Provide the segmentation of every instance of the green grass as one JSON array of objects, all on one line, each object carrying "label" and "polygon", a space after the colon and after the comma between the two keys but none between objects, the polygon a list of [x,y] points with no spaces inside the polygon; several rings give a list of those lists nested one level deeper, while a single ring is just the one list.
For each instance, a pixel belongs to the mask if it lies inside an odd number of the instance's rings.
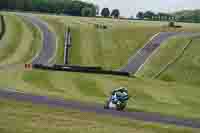
[{"label": "green grass", "polygon": [[160,132],[165,133],[198,133],[198,129],[194,129],[158,124],[146,123],[139,121],[135,121],[116,117],[116,118],[109,116],[100,115],[100,116],[93,113],[80,112],[76,110],[65,110],[61,108],[50,108],[45,105],[34,105],[30,103],[25,103],[13,101],[9,101],[4,99],[0,99],[0,108],[1,106],[0,115],[1,119],[0,120],[0,132],[5,133],[40,133],[44,132],[49,133],[90,133],[105,133],[112,132],[119,133],[123,132],[130,133],[156,133]]},{"label": "green grass", "polygon": [[24,62],[22,63],[28,62],[32,62],[32,60],[36,57],[38,53],[41,50],[42,46],[42,42],[43,44],[42,40],[43,36],[42,38],[42,34],[39,29],[40,28],[35,27],[35,26],[28,22],[24,21],[24,22],[27,26],[27,27],[32,33],[31,35],[32,37],[29,48],[26,52],[24,56],[20,59],[20,62]]},{"label": "green grass", "polygon": [[92,27],[82,26],[79,29],[80,41],[78,41],[78,43],[72,45],[78,45],[74,47],[80,49],[72,50],[75,54],[80,54],[80,59],[76,60],[77,56],[76,55],[74,59],[72,55],[72,64],[78,63],[82,65],[98,65],[110,69],[110,68],[117,69],[124,65],[127,62],[128,58],[140,48],[141,48],[148,39],[156,33],[156,28],[154,32],[153,29],[149,28],[151,32],[147,32],[148,30],[144,31],[144,29],[140,28],[140,30],[135,28],[125,27],[118,27],[106,30],[107,31],[98,30]]},{"label": "green grass", "polygon": [[[121,77],[107,76],[91,74],[67,73],[56,72],[32,71],[24,72],[20,70],[14,71],[15,70],[7,72],[0,72],[1,75],[0,80],[0,86],[4,87],[15,88],[22,91],[50,96],[76,100],[78,101],[81,99],[84,101],[104,103],[111,90],[116,87],[124,86],[129,88],[131,95],[135,96],[136,94],[135,102],[130,102],[128,106],[129,110],[141,110],[153,112],[161,112],[161,113],[174,115],[182,117],[189,117],[200,118],[199,113],[200,107],[195,105],[200,105],[198,100],[199,94],[197,87],[183,84],[181,83],[170,83],[154,80],[126,78]],[[48,16],[44,18],[49,24],[51,30],[55,30],[58,36],[62,39],[62,31],[58,34],[59,29],[61,29],[62,23],[65,23],[72,26],[72,34],[76,37],[73,41],[73,47],[71,53],[72,58],[71,62],[74,64],[78,63],[86,65],[100,65],[108,62],[106,69],[109,65],[116,67],[118,63],[113,63],[125,57],[127,53],[131,53],[138,48],[143,45],[141,40],[145,41],[150,34],[152,34],[153,30],[159,29],[162,25],[155,24],[152,22],[147,25],[143,21],[140,25],[140,22],[130,22],[110,20],[111,19],[104,21],[108,24],[113,26],[105,31],[95,29],[93,24],[89,24],[84,21],[89,20],[93,18],[88,18]],[[131,40],[130,47],[128,42],[125,47],[117,48],[121,46],[119,40],[123,41],[123,39]],[[188,41],[187,39],[179,39],[175,41],[173,39],[169,42],[173,44],[168,47],[176,46],[177,42]],[[56,59],[60,63],[62,55],[58,53]],[[131,35],[127,35],[133,32],[137,39],[131,39]],[[117,51],[122,49],[124,50],[117,55],[114,54],[118,53],[110,49],[114,49]],[[136,32],[138,36],[144,33],[147,33],[137,41],[138,38]],[[178,54],[178,50],[173,50],[174,55]],[[92,20],[96,23],[101,23],[100,20]],[[60,45],[57,51],[61,51],[62,47]],[[181,46],[177,46],[178,49],[183,47]],[[130,49],[132,49],[128,52],[124,52]],[[79,39],[84,37],[84,40]],[[59,45],[63,44],[60,41]],[[131,44],[135,42],[133,46]],[[111,56],[115,55],[115,58]],[[127,61],[125,58],[124,62]],[[98,40],[100,38],[104,38],[102,39]],[[80,43],[83,45],[78,45]],[[172,58],[171,56],[168,60]]]},{"label": "green grass", "polygon": [[76,26],[76,28],[75,26],[71,32],[72,32],[73,41],[73,46],[71,47],[70,54],[70,58],[69,60],[70,64],[80,64],[82,62],[81,59],[80,49],[79,45],[74,45],[75,44],[79,44],[81,43],[80,36],[81,38],[80,26]]},{"label": "green grass", "polygon": [[200,42],[200,40],[193,40],[193,41],[189,47],[185,52],[181,58],[174,64],[162,74],[159,78],[162,79],[167,75],[174,79],[175,81],[180,82],[181,82],[198,86],[200,85],[199,75],[200,61],[199,63],[200,56],[199,52],[200,48],[199,44]]},{"label": "green grass", "polygon": [[[198,86],[200,85],[199,74],[199,62],[200,56],[199,52],[200,46],[198,45],[200,41],[199,39],[193,39],[192,43],[189,46],[185,51],[181,57],[174,63],[169,66],[166,70],[162,72],[158,79],[165,80],[163,81],[179,82],[183,84],[189,84],[193,85]],[[182,49],[188,42],[192,38],[172,38],[164,45],[158,50],[157,54],[154,54],[144,66],[137,74],[138,76],[145,77],[152,77],[157,73],[168,63],[181,53]]]},{"label": "green grass", "polygon": [[58,21],[56,21],[56,18],[49,19],[49,17],[44,16],[40,17],[49,24],[49,28],[56,33],[57,37],[56,35],[57,39],[57,49],[55,57],[52,62],[56,63],[57,64],[63,64],[64,60],[63,62],[64,58],[64,39],[65,29],[66,31],[64,24],[62,22]]},{"label": "green grass", "polygon": [[[38,71],[35,70],[31,71],[25,71],[18,69],[6,71],[0,71],[0,88],[15,88],[20,91],[53,97],[96,103],[104,104],[113,88],[121,86],[126,86],[129,90],[131,95],[134,96],[134,100],[130,100],[128,104],[128,110],[140,111],[157,112],[164,114],[174,115],[179,117],[194,118],[200,118],[199,111],[200,113],[200,103],[199,99],[200,95],[198,86],[187,84],[180,82],[165,82],[158,80],[153,80],[145,78],[128,78],[124,77],[88,74],[56,72]],[[71,54],[71,58],[70,63],[74,64],[91,65],[100,65],[106,68],[118,68],[127,62],[129,56],[133,55],[138,49],[142,47],[147,40],[154,34],[159,31],[167,31],[173,29],[168,29],[162,26],[167,23],[139,21],[120,21],[109,19],[84,18],[74,17],[42,16],[41,17],[49,23],[50,29],[56,31],[58,38],[58,53],[55,58],[55,63],[62,63],[63,57],[63,30],[62,28],[64,23],[72,27],[73,40],[73,46],[70,52]],[[176,38],[174,42],[173,38],[170,42],[169,48],[173,48],[175,50],[170,51],[170,57],[164,57],[168,60],[161,60],[166,63],[181,51],[180,50],[189,39]],[[103,23],[110,26],[106,31],[94,29],[94,23]],[[196,24],[192,25],[184,24],[184,29],[179,30],[192,31],[200,31]],[[167,132],[177,132],[171,128]],[[169,56],[168,51],[162,53]],[[161,67],[158,67],[153,71],[156,72]],[[22,130],[24,125],[22,123],[22,126],[19,130],[19,132]],[[194,48],[192,49],[197,51],[193,53],[197,54],[198,50]],[[51,128],[51,125],[44,125],[48,128]],[[40,129],[38,132],[42,132],[44,128]],[[74,132],[80,132],[81,130],[74,130]],[[109,124],[111,120],[107,117],[108,122]],[[9,128],[1,130],[9,131]],[[99,128],[97,132],[103,132]],[[162,132],[159,129],[154,132]],[[161,64],[159,59],[157,64]],[[196,75],[196,80],[198,77],[198,72]],[[132,132],[132,130],[127,130],[127,132]],[[106,129],[105,132],[111,131]],[[177,45],[181,42],[181,46]],[[169,80],[172,76],[168,76]],[[8,125],[8,127],[12,127],[12,125]],[[165,48],[160,48],[164,51]],[[84,123],[79,124],[84,126]],[[19,128],[21,124],[18,124]],[[63,116],[68,116],[67,114]]]},{"label": "green grass", "polygon": [[185,45],[187,45],[190,40],[190,38],[178,37],[172,37],[163,43],[159,49],[153,53],[153,55],[146,61],[144,65],[136,74],[137,76],[144,77],[148,77],[152,78],[163,68],[171,61],[182,52],[182,48],[183,49]]},{"label": "green grass", "polygon": [[45,89],[49,88],[53,88],[53,86],[49,80],[48,81],[49,77],[48,79],[48,74],[44,73],[46,72],[42,72],[40,73],[29,73],[32,75],[24,74],[22,78],[25,82],[26,82],[32,85],[37,88],[47,88]]},{"label": "green grass", "polygon": [[[72,47],[70,53],[70,64],[93,65],[97,65],[102,66],[109,69],[117,69],[126,64],[129,57],[133,55],[139,49],[156,33],[162,31],[190,31],[194,29],[199,30],[196,25],[189,25],[183,24],[185,25],[183,29],[178,29],[176,30],[164,27],[163,25],[167,25],[167,23],[154,22],[132,21],[117,20],[109,19],[88,18],[74,17],[66,16],[64,17],[62,16],[38,15],[45,20],[56,33],[58,38],[58,53],[56,56],[56,63],[63,63],[63,53],[64,43],[63,38],[65,26],[71,26],[72,34]],[[96,23],[100,24],[104,24],[110,27],[106,30],[96,29],[94,25]]]},{"label": "green grass", "polygon": [[38,51],[41,47],[41,34],[36,27],[35,27],[31,24],[22,20],[23,19],[12,14],[4,13],[6,20],[5,18],[7,28],[6,33],[1,41],[2,46],[0,50],[1,51],[0,56],[1,65],[2,64],[17,64],[21,63],[30,62],[36,55]]},{"label": "green grass", "polygon": [[129,110],[138,110],[152,112],[161,112],[159,113],[174,115],[180,117],[187,117],[200,118],[199,112],[200,110],[200,104],[199,100],[200,95],[198,87],[175,83],[169,83],[155,80],[141,79],[99,75],[91,74],[69,73],[58,72],[36,71],[26,71],[24,72],[20,70],[13,71],[8,71],[0,72],[0,88],[15,88],[21,91],[42,95],[48,95],[52,97],[63,98],[72,100],[89,102],[100,103],[104,104],[110,94],[111,90],[116,87],[123,86],[127,87],[130,91],[130,95],[134,96],[134,100],[130,100],[128,107]]},{"label": "green grass", "polygon": [[21,40],[22,34],[22,25],[20,21],[14,16],[9,15],[5,15],[6,28],[6,32],[1,41],[0,57],[0,61],[2,61],[9,57],[10,55],[11,57],[11,54],[15,52],[17,48],[17,43],[15,42],[19,42]]}]

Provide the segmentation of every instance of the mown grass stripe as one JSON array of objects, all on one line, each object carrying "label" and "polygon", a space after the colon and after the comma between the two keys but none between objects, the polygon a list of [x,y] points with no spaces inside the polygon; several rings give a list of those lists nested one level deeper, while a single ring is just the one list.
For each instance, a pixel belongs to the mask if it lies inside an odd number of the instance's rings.
[{"label": "mown grass stripe", "polygon": [[0,42],[1,43],[0,48],[0,62],[4,61],[13,55],[13,53],[15,53],[18,46],[19,46],[19,42],[21,41],[22,37],[23,29],[23,25],[20,21],[20,19],[15,16],[10,14],[6,14],[5,17],[6,24],[6,28],[7,30],[5,34]]},{"label": "mown grass stripe", "polygon": [[189,42],[184,46],[179,55],[178,55],[173,59],[171,61],[170,60],[168,64],[165,64],[167,65],[163,67],[158,73],[153,76],[153,78],[157,78],[165,71],[172,65],[178,61],[183,55],[185,52],[189,47],[193,40],[189,40]]}]

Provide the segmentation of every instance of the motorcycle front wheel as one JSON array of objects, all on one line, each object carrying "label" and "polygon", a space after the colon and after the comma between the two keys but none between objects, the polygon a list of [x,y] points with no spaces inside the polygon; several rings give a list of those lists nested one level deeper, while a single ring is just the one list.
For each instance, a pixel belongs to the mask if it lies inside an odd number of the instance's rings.
[{"label": "motorcycle front wheel", "polygon": [[126,103],[122,103],[118,105],[117,106],[117,110],[119,111],[123,111],[125,109],[126,105]]}]

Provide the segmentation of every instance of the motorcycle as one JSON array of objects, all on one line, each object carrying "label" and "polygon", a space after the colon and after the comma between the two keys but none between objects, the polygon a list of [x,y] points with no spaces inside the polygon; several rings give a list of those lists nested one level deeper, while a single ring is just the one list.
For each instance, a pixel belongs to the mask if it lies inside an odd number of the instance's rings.
[{"label": "motorcycle", "polygon": [[[107,109],[113,109],[119,111],[120,111],[124,110],[127,105],[128,100],[129,98],[127,90],[126,92],[121,89],[117,89],[119,90],[115,90],[113,91],[111,96],[110,96],[108,101],[106,101],[104,108]],[[121,93],[119,96],[118,92]]]}]

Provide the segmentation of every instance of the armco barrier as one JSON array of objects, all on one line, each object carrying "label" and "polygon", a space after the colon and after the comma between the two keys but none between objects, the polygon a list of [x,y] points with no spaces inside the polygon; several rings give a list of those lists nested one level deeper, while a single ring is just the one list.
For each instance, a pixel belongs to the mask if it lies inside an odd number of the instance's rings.
[{"label": "armco barrier", "polygon": [[4,17],[3,15],[0,15],[0,21],[1,25],[0,23],[1,27],[0,36],[0,41],[5,33],[6,27]]},{"label": "armco barrier", "polygon": [[66,65],[54,64],[53,66],[56,68],[64,68],[69,67],[75,69],[79,69],[86,70],[84,69],[88,70],[86,69],[95,70],[102,70],[102,67],[89,66],[85,66],[71,65]]},{"label": "armco barrier", "polygon": [[34,64],[32,65],[33,69],[39,69],[46,70],[61,71],[76,72],[91,73],[101,74],[114,75],[125,76],[129,76],[131,75],[127,72],[113,71],[109,70],[105,70],[99,69],[100,70],[90,69],[77,68],[69,67],[59,67],[51,66],[47,66],[40,64]]}]

